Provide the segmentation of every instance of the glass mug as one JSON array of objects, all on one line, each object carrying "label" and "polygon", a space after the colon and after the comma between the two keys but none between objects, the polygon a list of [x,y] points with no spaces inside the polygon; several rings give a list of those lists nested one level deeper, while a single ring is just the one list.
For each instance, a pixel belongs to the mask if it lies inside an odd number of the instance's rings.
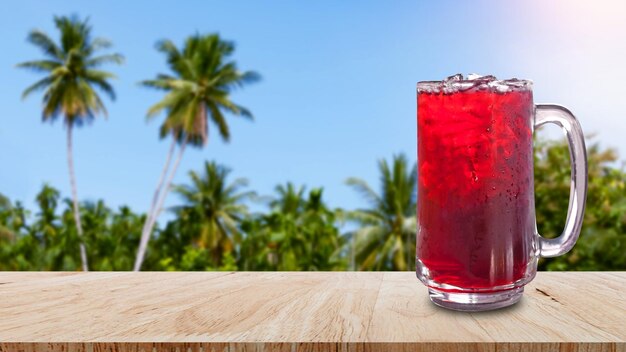
[{"label": "glass mug", "polygon": [[[524,286],[535,277],[538,257],[552,257],[564,254],[574,246],[582,225],[587,186],[587,167],[584,137],[579,123],[570,111],[558,105],[533,105],[532,81],[514,79],[498,80],[491,76],[463,78],[460,74],[443,81],[418,82],[417,86],[418,160],[418,228],[416,246],[416,272],[419,279],[428,287],[430,298],[436,305],[460,311],[480,311],[500,308],[514,304],[522,297]],[[552,122],[561,127],[568,140],[571,162],[571,186],[567,219],[563,233],[558,238],[546,239],[538,234],[535,217],[533,169],[533,128]]]}]

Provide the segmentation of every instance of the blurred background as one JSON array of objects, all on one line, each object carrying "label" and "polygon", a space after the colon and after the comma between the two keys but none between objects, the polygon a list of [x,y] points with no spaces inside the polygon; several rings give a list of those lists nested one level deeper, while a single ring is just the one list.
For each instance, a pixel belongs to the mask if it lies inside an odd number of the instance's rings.
[{"label": "blurred background", "polygon": [[[626,270],[626,175],[623,162],[626,100],[621,91],[626,74],[620,67],[626,60],[626,3],[619,1],[555,1],[493,2],[359,1],[301,3],[237,1],[223,2],[21,1],[5,6],[0,23],[5,48],[0,56],[0,252],[0,270],[314,270],[414,270],[415,233],[416,81],[440,79],[459,72],[533,79],[536,103],[559,103],[573,110],[588,135],[589,189],[586,217],[580,241],[569,255],[539,262],[541,270]],[[535,157],[537,220],[540,232],[551,237],[561,232],[566,215],[569,187],[569,154],[559,131],[548,129],[537,134]],[[67,75],[74,75],[85,84],[63,85]],[[74,157],[68,169],[68,154]]]}]

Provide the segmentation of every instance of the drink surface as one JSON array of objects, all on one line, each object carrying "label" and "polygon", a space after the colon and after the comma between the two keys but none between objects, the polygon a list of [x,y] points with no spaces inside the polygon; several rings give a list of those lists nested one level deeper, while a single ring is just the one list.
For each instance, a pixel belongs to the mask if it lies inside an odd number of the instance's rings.
[{"label": "drink surface", "polygon": [[532,91],[527,87],[503,89],[484,88],[446,92],[442,90],[422,91],[418,94],[418,227],[417,244],[418,273],[427,284],[452,291],[499,289],[529,277],[534,272],[535,244],[535,226],[533,185],[532,122],[533,104]]}]

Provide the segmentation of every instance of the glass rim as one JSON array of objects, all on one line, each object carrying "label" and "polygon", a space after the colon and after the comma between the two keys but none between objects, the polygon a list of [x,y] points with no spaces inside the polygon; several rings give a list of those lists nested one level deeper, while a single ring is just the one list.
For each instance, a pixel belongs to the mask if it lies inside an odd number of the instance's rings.
[{"label": "glass rim", "polygon": [[463,76],[457,75],[445,80],[435,81],[419,81],[416,86],[418,93],[452,93],[470,90],[486,90],[504,93],[511,91],[532,90],[533,80],[515,78],[505,79],[497,79],[492,76],[479,77],[474,79],[462,78],[457,78]]}]

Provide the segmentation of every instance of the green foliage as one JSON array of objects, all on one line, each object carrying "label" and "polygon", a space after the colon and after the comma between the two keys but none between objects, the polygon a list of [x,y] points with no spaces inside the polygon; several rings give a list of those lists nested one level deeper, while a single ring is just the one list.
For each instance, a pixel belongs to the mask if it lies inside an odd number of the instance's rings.
[{"label": "green foliage", "polygon": [[[185,204],[175,208],[179,224],[176,228],[189,235],[188,239],[196,247],[207,253],[207,261],[211,267],[221,267],[225,255],[232,255],[237,243],[241,242],[240,224],[248,214],[248,208],[243,202],[254,196],[254,192],[240,192],[241,189],[247,185],[247,181],[239,178],[228,185],[227,180],[230,170],[213,162],[205,162],[203,176],[192,170],[189,174],[192,184],[176,186],[175,191],[182,199]],[[169,237],[169,232],[164,235]]]},{"label": "green foliage", "polygon": [[380,194],[376,193],[365,181],[355,178],[348,179],[346,183],[360,193],[370,206],[368,209],[357,210],[346,213],[346,217],[360,225],[358,229],[347,234],[351,242],[350,251],[360,270],[410,270],[414,268],[416,229],[416,165],[410,167],[405,155],[398,155],[393,158],[391,165],[385,160],[379,160],[380,184]]},{"label": "green foliage", "polygon": [[[180,198],[180,205],[173,208],[174,218],[156,231],[156,237],[149,245],[143,268],[149,270],[410,270],[414,268],[416,225],[416,169],[403,154],[390,161],[379,160],[380,184],[377,192],[361,179],[351,178],[346,181],[368,204],[367,208],[355,210],[330,209],[324,201],[322,188],[309,190],[289,183],[278,186],[266,212],[249,214],[248,203],[256,198],[255,193],[245,190],[247,183],[243,178],[228,182],[230,170],[213,162],[206,162],[201,173],[189,172],[190,184],[173,187]],[[45,184],[36,198],[37,209],[32,212],[0,195],[0,270],[77,270],[82,266],[78,247],[85,246],[93,270],[132,270],[142,230],[148,237],[164,199],[157,190],[150,218],[125,206],[113,210],[102,201],[78,203],[71,161],[70,176],[74,200],[62,199],[58,190]],[[157,42],[157,50],[165,55],[170,72],[142,82],[144,86],[164,91],[166,95],[148,110],[148,119],[165,112],[166,117],[161,127],[161,137],[172,135],[180,150],[164,192],[166,194],[186,144],[198,147],[207,145],[210,121],[225,141],[230,140],[230,131],[224,113],[252,119],[252,112],[230,100],[234,90],[261,79],[254,71],[240,71],[232,57],[236,46],[216,34],[198,35],[188,37],[180,50],[170,39]],[[23,98],[43,90],[43,121],[53,121],[62,115],[68,132],[68,152],[71,160],[71,128],[91,121],[106,110],[98,91],[116,99],[110,81],[116,76],[99,68],[106,63],[122,64],[121,54],[96,54],[112,45],[107,39],[92,37],[92,29],[87,20],[62,16],[53,19],[60,35],[57,42],[42,31],[32,30],[26,39],[43,53],[44,59],[24,62],[16,65],[45,75],[24,90]],[[588,149],[589,187],[587,206],[581,237],[572,251],[565,256],[539,261],[541,270],[626,270],[626,173],[623,167],[616,167],[617,155],[594,144]],[[569,188],[569,157],[566,145],[539,141],[535,150],[536,213],[539,232],[549,237],[561,233],[566,216]],[[347,223],[355,228],[341,235],[340,226]],[[87,269],[87,260],[83,257],[83,267]],[[169,168],[170,153],[164,173]]]},{"label": "green foliage", "polygon": [[68,126],[79,125],[90,121],[99,113],[107,114],[105,107],[94,87],[108,95],[111,99],[115,99],[115,93],[108,80],[116,77],[111,73],[98,69],[102,64],[109,63],[121,64],[124,58],[119,54],[107,54],[95,56],[96,52],[111,47],[111,43],[103,38],[92,38],[90,25],[87,20],[82,21],[75,17],[54,17],[54,23],[60,34],[58,44],[44,32],[37,30],[31,31],[28,36],[28,41],[40,49],[44,55],[46,59],[19,63],[18,67],[29,69],[44,73],[45,77],[28,87],[23,93],[23,99],[37,91],[44,90],[43,101],[43,120],[54,120],[60,115],[64,116],[65,122]]},{"label": "green foliage", "polygon": [[[587,148],[588,167],[589,171],[586,210],[580,238],[572,250],[564,256],[541,260],[539,266],[540,270],[626,270],[626,173],[623,168],[614,166],[618,159],[616,151],[609,149],[603,151],[597,143]],[[567,146],[562,143],[537,142],[535,157],[535,196],[538,231],[546,237],[554,237],[561,233],[566,219],[569,196],[570,182],[569,152]]]},{"label": "green foliage", "polygon": [[[406,157],[399,155],[390,162],[379,161],[380,181],[378,193],[360,179],[349,179],[348,184],[360,193],[369,204],[369,208],[351,211],[332,209],[323,201],[323,189],[307,190],[289,183],[277,186],[266,211],[251,214],[248,210],[248,202],[258,200],[243,179],[229,180],[230,170],[213,162],[205,163],[202,172],[189,172],[189,184],[174,187],[181,204],[171,209],[175,217],[162,228],[157,228],[155,239],[150,243],[143,269],[148,270],[272,270],[411,270],[415,242],[415,168],[410,167]],[[72,215],[71,201],[61,200],[59,191],[45,184],[36,198],[37,210],[30,212],[19,202],[12,203],[6,197],[0,196],[0,270],[80,270],[80,258],[77,250],[79,241]],[[616,165],[617,155],[613,150],[603,150],[595,144],[588,148],[589,172],[589,192],[582,234],[574,249],[565,256],[540,261],[540,270],[626,270],[626,172]],[[135,213],[125,206],[113,211],[101,201],[81,203],[80,208],[92,270],[131,270],[145,216]],[[547,236],[555,236],[561,232],[566,216],[569,188],[569,154],[566,146],[558,143],[537,142],[535,161],[536,209],[539,232]],[[341,235],[340,225],[347,221],[356,228]]]},{"label": "green foliage", "polygon": [[[81,225],[72,154],[72,129],[86,122],[90,122],[100,113],[106,114],[106,109],[100,97],[94,88],[98,89],[106,94],[114,101],[115,93],[109,82],[115,75],[98,69],[104,63],[122,63],[123,57],[119,54],[107,54],[95,57],[96,52],[102,49],[110,48],[112,44],[104,38],[92,38],[91,27],[86,20],[82,21],[75,17],[54,17],[54,22],[60,34],[59,44],[55,43],[47,34],[38,30],[31,31],[28,36],[28,41],[39,48],[46,58],[42,60],[24,62],[16,66],[44,73],[45,77],[28,87],[23,93],[24,98],[36,91],[43,90],[43,121],[54,121],[59,115],[63,115],[67,134],[68,163],[73,199],[73,209],[77,235],[82,241],[79,243],[83,270],[88,271],[88,258],[82,238],[83,230]],[[67,257],[63,257],[63,264],[71,266],[73,262]],[[44,230],[43,235],[47,235],[47,231],[54,231],[51,227]],[[61,255],[55,254],[55,258]]]},{"label": "green foliage", "polygon": [[167,92],[164,98],[149,109],[147,117],[152,118],[165,110],[167,117],[161,127],[161,138],[171,134],[182,144],[189,143],[194,146],[204,146],[208,140],[208,118],[217,126],[220,136],[228,142],[231,135],[223,113],[225,111],[237,116],[252,118],[250,111],[230,100],[230,93],[236,89],[259,80],[260,76],[252,71],[241,72],[234,61],[229,61],[235,47],[232,42],[222,40],[216,33],[209,35],[197,35],[189,37],[181,51],[171,40],[163,40],[157,43],[157,50],[166,55],[168,66],[174,75],[160,74],[154,79],[140,82],[145,86]]},{"label": "green foliage", "polygon": [[[221,39],[218,34],[198,35],[187,37],[184,47],[180,51],[171,40],[163,40],[157,43],[157,50],[165,54],[168,65],[173,75],[160,74],[154,79],[141,82],[144,86],[166,91],[165,97],[148,110],[148,118],[152,118],[162,112],[166,112],[166,117],[160,129],[161,139],[172,134],[173,141],[142,233],[134,270],[141,268],[154,225],[165,200],[185,148],[189,144],[196,147],[203,147],[208,143],[209,127],[209,118],[217,128],[222,138],[227,142],[230,137],[229,128],[223,113],[228,112],[236,116],[241,116],[252,119],[252,115],[249,110],[233,102],[230,98],[231,91],[258,80],[260,76],[252,71],[244,72],[239,71],[235,62],[230,60],[235,48],[233,43]],[[238,221],[237,214],[227,214],[228,210],[220,215],[201,214],[203,205],[198,203],[195,207],[189,207],[178,215],[184,218],[202,217],[206,215],[214,219],[202,222],[202,241],[212,241],[200,245],[213,247],[211,258],[214,263],[219,262],[223,253],[222,248],[230,253],[232,244],[226,232],[231,231],[234,236],[237,232],[235,226]],[[178,156],[170,171],[170,160],[175,147],[175,142],[179,144]],[[185,188],[178,191],[188,197],[188,201],[196,202],[191,195],[185,195]],[[168,181],[163,185],[164,176],[169,173]],[[194,226],[193,219],[187,222],[188,226]],[[218,222],[217,216],[222,217]]]},{"label": "green foliage", "polygon": [[[79,240],[77,234],[70,201],[59,202],[59,191],[45,184],[36,198],[40,210],[33,215],[24,211],[19,202],[9,210],[0,211],[2,222],[14,235],[10,238],[0,239],[0,270],[79,270],[81,261],[78,252]],[[100,201],[95,203],[88,202],[81,204],[81,214],[83,218],[88,255],[93,259],[91,265],[94,270],[131,270],[142,219],[126,207],[122,207],[116,212],[111,211]],[[60,212],[59,203],[65,204],[65,208]]]},{"label": "green foliage", "polygon": [[323,190],[320,188],[311,190],[305,199],[305,187],[296,188],[292,183],[276,186],[277,196],[270,202],[271,210],[268,214],[260,214],[248,219],[242,226],[247,235],[242,242],[240,251],[239,266],[242,270],[283,270],[287,271],[304,270],[340,270],[345,269],[345,260],[338,255],[343,244],[336,223],[335,213],[326,206],[322,198]]}]

